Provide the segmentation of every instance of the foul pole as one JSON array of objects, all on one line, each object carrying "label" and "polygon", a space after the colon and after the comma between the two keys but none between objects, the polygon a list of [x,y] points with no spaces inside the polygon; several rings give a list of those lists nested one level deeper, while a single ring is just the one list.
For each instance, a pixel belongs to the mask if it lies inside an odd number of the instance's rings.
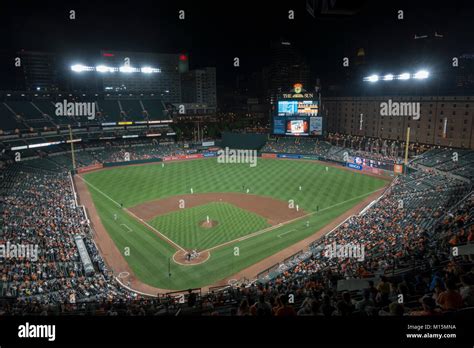
[{"label": "foul pole", "polygon": [[73,166],[73,170],[75,173],[76,169],[75,155],[74,150],[74,144],[72,136],[72,130],[70,125],[68,125],[69,131],[70,140],[71,150],[72,162]]},{"label": "foul pole", "polygon": [[405,176],[406,174],[407,167],[408,161],[408,153],[410,137],[410,127],[407,127],[406,142],[405,151],[404,168]]}]

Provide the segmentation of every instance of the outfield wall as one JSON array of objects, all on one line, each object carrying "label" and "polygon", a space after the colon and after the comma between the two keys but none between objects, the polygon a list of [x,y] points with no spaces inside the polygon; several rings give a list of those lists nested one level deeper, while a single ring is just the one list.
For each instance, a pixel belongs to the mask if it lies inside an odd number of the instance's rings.
[{"label": "outfield wall", "polygon": [[109,162],[103,163],[103,166],[106,167],[111,167],[127,165],[140,164],[149,163],[160,162],[163,160],[160,158],[155,158],[151,159],[135,160],[116,162]]}]

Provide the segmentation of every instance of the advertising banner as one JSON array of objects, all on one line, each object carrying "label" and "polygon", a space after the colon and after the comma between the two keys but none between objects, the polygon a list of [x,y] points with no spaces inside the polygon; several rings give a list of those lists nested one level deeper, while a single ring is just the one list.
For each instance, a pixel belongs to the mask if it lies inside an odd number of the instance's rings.
[{"label": "advertising banner", "polygon": [[398,174],[402,174],[403,172],[403,165],[399,164],[395,164],[394,167],[394,173]]},{"label": "advertising banner", "polygon": [[302,158],[300,159],[313,160],[319,160],[319,157],[315,155],[304,155],[300,157]]},{"label": "advertising banner", "polygon": [[184,160],[191,159],[204,158],[203,154],[192,154],[190,155],[181,155],[164,157],[163,160],[164,161]]},{"label": "advertising banner", "polygon": [[217,155],[217,153],[215,152],[211,152],[207,153],[204,153],[203,156],[206,157],[216,157]]},{"label": "advertising banner", "polygon": [[285,158],[296,159],[300,159],[301,157],[301,155],[295,154],[277,154],[277,157],[280,158]]},{"label": "advertising banner", "polygon": [[277,155],[273,153],[262,153],[261,156],[263,158],[277,158]]},{"label": "advertising banner", "polygon": [[362,170],[362,166],[357,164],[351,163],[347,163],[347,167],[349,168],[358,170]]}]

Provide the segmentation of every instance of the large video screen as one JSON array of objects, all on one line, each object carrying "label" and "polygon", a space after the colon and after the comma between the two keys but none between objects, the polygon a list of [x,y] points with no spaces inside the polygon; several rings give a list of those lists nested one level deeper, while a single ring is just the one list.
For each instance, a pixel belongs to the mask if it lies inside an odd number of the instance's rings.
[{"label": "large video screen", "polygon": [[295,116],[299,115],[304,116],[311,116],[313,117],[318,116],[319,108],[318,101],[312,100],[303,100],[299,101],[293,100],[285,100],[283,101],[278,101],[278,116]]},{"label": "large video screen", "polygon": [[319,102],[316,100],[279,100],[277,106],[277,111],[273,119],[273,134],[280,135],[305,136],[313,136],[322,135],[322,117],[318,117],[319,111]]},{"label": "large video screen", "polygon": [[275,116],[273,119],[273,134],[280,135],[305,136],[315,136],[322,135],[322,117],[295,116],[291,117],[283,117]]},{"label": "large video screen", "polygon": [[308,134],[308,132],[309,126],[307,121],[305,120],[289,120],[291,121],[287,121],[286,134],[295,135],[304,135]]}]

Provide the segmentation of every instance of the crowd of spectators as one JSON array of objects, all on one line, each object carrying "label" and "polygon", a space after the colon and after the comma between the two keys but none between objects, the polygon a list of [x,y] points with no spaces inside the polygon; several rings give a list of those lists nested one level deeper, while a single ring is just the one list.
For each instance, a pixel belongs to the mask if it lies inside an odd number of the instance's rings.
[{"label": "crowd of spectators", "polygon": [[[30,171],[19,164],[2,171],[0,206],[3,229],[0,232],[0,245],[21,245],[35,247],[37,252],[34,260],[27,254],[14,254],[2,260],[0,271],[0,297],[17,298],[18,302],[43,307],[51,303],[72,303],[104,299],[124,293],[115,284],[91,237],[90,227],[82,209],[76,206],[69,176],[63,173],[50,173],[40,170]],[[95,274],[86,277],[74,238],[81,235],[96,269]]]},{"label": "crowd of spectators", "polygon": [[402,163],[403,159],[399,151],[395,151],[396,148],[389,146],[386,142],[376,146],[358,146],[363,143],[346,140],[335,141],[334,138],[329,137],[325,140],[321,140],[309,138],[277,138],[271,141],[267,142],[261,150],[263,152],[271,152],[297,154],[316,155],[322,159],[340,162],[347,162],[349,157],[353,158],[358,157],[364,158],[370,160],[393,164],[398,163]]},{"label": "crowd of spectators", "polygon": [[[304,257],[253,282],[206,293],[188,292],[185,304],[179,304],[175,296],[167,295],[156,299],[144,298],[119,286],[110,273],[94,243],[84,211],[76,205],[69,175],[62,171],[54,172],[22,164],[15,164],[1,168],[0,199],[1,217],[4,228],[0,232],[0,243],[35,244],[39,246],[39,258],[35,263],[21,257],[2,260],[0,274],[0,315],[18,315],[24,313],[42,315],[76,313],[100,315],[145,315],[180,314],[258,316],[354,316],[447,315],[474,307],[474,272],[472,256],[453,256],[452,247],[472,243],[474,239],[474,197],[470,183],[439,171],[424,168],[394,180],[382,197],[361,215],[351,217],[331,233],[311,244]],[[267,144],[267,149],[294,151],[306,147],[328,154],[336,145],[302,139],[289,145],[279,141]],[[363,259],[348,257],[330,257],[323,253],[325,246],[335,244],[339,245],[354,244],[363,245],[365,252]],[[138,149],[130,159],[149,158],[139,156],[168,155],[187,152],[182,145],[171,144],[152,152],[147,146],[132,147]],[[93,275],[86,275],[74,240],[75,235],[81,236],[92,259],[95,271]],[[344,290],[343,283],[354,279],[365,281],[354,290]],[[125,150],[113,147],[111,159],[121,160]],[[435,161],[433,168],[442,164]]]}]

